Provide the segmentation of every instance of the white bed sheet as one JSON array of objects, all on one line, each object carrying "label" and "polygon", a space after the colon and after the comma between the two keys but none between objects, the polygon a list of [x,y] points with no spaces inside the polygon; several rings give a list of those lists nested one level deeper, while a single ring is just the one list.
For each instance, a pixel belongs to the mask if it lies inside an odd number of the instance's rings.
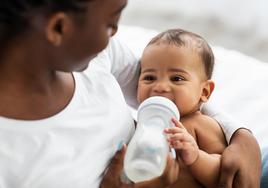
[{"label": "white bed sheet", "polygon": [[[215,90],[209,102],[211,105],[216,106],[228,113],[251,129],[253,133],[256,137],[261,147],[268,146],[268,70],[268,63],[266,63],[245,55],[237,51],[230,50],[215,46],[213,49],[216,59],[215,70],[214,69],[213,79],[215,80],[216,86]],[[136,55],[140,56],[145,46],[151,38],[157,33],[156,31],[134,26],[120,26],[118,34],[120,37]],[[246,45],[245,43],[240,45]]]}]

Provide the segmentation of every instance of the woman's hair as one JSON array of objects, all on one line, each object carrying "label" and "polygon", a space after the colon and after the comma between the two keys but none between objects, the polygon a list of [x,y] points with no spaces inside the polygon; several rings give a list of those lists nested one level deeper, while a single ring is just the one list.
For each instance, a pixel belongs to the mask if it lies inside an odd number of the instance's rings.
[{"label": "woman's hair", "polygon": [[166,31],[159,34],[151,40],[147,46],[154,44],[161,43],[166,43],[180,47],[187,47],[191,48],[195,51],[197,51],[203,63],[205,69],[205,73],[208,80],[212,77],[212,74],[214,66],[214,56],[212,50],[206,41],[200,36],[194,33],[190,32],[180,29],[171,29]]},{"label": "woman's hair", "polygon": [[0,5],[0,45],[3,46],[5,42],[17,35],[25,31],[29,26],[29,22],[32,16],[39,14],[49,15],[51,13],[58,11],[62,11],[66,12],[69,11],[78,12],[82,12],[86,7],[86,3],[91,0],[1,0]]}]

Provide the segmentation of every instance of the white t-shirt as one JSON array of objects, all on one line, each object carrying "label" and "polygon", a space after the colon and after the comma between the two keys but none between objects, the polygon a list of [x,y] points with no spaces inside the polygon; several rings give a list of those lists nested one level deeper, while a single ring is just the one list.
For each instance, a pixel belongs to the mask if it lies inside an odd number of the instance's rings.
[{"label": "white t-shirt", "polygon": [[[26,121],[10,119],[0,116],[0,188],[98,188],[104,172],[110,160],[117,150],[119,145],[123,142],[128,143],[134,131],[134,124],[121,90],[122,89],[129,104],[135,107],[137,103],[136,98],[136,87],[138,75],[138,65],[137,60],[128,49],[120,43],[117,39],[112,39],[108,47],[91,62],[89,67],[84,73],[74,73],[75,85],[75,92],[73,98],[66,108],[57,114],[49,118],[31,121]],[[229,136],[233,132],[228,132]]]}]

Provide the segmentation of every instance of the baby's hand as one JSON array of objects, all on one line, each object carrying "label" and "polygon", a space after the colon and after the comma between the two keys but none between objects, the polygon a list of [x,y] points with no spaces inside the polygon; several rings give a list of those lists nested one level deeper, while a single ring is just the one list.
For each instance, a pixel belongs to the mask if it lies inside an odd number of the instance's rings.
[{"label": "baby's hand", "polygon": [[165,129],[164,131],[168,136],[167,140],[169,143],[170,147],[174,148],[177,152],[175,153],[179,154],[180,157],[184,163],[184,164],[189,165],[193,164],[197,159],[199,154],[199,149],[197,144],[194,138],[190,135],[186,129],[182,124],[182,123],[178,121],[174,118],[172,118],[172,122],[174,123],[175,127]]}]

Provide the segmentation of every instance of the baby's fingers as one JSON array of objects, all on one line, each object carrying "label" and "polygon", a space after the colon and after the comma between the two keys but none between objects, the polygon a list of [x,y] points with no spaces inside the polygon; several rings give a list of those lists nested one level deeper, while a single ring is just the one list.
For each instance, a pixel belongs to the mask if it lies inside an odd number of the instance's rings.
[{"label": "baby's fingers", "polygon": [[167,134],[173,134],[182,133],[185,131],[183,129],[176,127],[171,127],[173,128],[168,128],[164,129],[164,132]]},{"label": "baby's fingers", "polygon": [[185,129],[185,128],[182,123],[175,118],[173,118],[171,119],[175,126],[176,127],[183,129]]},{"label": "baby's fingers", "polygon": [[170,147],[176,149],[183,149],[184,145],[184,143],[180,141],[176,141],[178,140],[170,142],[169,143]]},{"label": "baby's fingers", "polygon": [[183,133],[175,133],[177,134],[169,135],[167,139],[169,140],[167,141],[174,142],[172,141],[177,141],[184,142],[182,141],[186,141],[190,140],[186,138],[188,137]]}]

